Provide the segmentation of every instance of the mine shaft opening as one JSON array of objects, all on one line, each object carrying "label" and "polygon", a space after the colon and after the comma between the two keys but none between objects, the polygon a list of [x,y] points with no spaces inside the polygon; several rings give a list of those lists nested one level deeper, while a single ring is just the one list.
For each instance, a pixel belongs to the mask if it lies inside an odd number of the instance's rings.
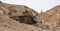
[{"label": "mine shaft opening", "polygon": [[28,16],[12,16],[14,17],[9,17],[15,20],[21,22],[19,23],[31,24],[36,24],[36,21],[32,18],[34,17]]}]

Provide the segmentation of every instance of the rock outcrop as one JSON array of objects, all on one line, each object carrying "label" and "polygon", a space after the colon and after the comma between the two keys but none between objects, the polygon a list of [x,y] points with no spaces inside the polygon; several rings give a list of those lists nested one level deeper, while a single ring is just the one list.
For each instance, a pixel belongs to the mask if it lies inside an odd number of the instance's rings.
[{"label": "rock outcrop", "polygon": [[[23,20],[25,20],[23,23],[30,23],[31,24],[31,21],[32,23],[36,23],[33,18],[36,16],[36,14],[38,14],[36,11],[33,10],[33,9],[31,9],[26,6],[23,6],[23,5],[10,5],[10,4],[5,4],[5,3],[0,4],[0,12],[2,15],[6,15],[12,19],[15,19],[17,21],[17,20],[21,22],[21,20],[23,21]],[[20,19],[22,19],[20,20]],[[30,19],[30,20],[29,19]],[[30,21],[30,22],[29,22]],[[33,21],[34,21],[34,22]]]},{"label": "rock outcrop", "polygon": [[32,9],[27,7],[28,6],[20,5],[13,5],[0,2],[0,31],[41,31],[42,29],[36,26],[33,26],[37,23],[36,22],[34,19],[36,15],[37,14],[39,14],[37,12]]}]

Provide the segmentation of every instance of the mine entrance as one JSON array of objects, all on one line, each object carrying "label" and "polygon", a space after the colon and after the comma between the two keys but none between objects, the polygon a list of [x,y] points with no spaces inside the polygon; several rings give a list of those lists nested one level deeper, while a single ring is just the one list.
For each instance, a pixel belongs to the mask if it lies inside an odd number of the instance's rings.
[{"label": "mine entrance", "polygon": [[20,22],[21,23],[31,24],[35,24],[37,22],[32,18],[34,17],[28,16],[12,16],[14,17],[9,17],[15,20]]}]

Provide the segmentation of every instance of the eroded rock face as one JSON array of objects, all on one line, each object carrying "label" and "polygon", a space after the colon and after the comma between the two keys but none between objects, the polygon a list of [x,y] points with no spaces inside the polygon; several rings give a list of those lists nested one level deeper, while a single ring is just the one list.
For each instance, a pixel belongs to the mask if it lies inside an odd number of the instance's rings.
[{"label": "eroded rock face", "polygon": [[[23,23],[29,23],[30,24],[36,23],[36,21],[34,20],[35,16],[38,14],[36,11],[34,11],[33,9],[29,8],[27,6],[20,5],[20,6],[19,5],[10,5],[10,4],[5,4],[5,3],[0,4],[0,12],[2,15],[7,15],[10,18],[12,19],[12,18],[15,19],[16,21],[18,20],[20,22],[21,22],[20,19],[22,20]],[[18,17],[18,19],[17,20],[14,17]],[[23,20],[22,20],[22,18],[19,17],[23,17]],[[25,21],[23,21],[24,19]]]},{"label": "eroded rock face", "polygon": [[[38,22],[37,15],[38,17],[38,13],[32,9],[27,7],[28,6],[20,5],[14,5],[2,3],[0,5],[0,18],[1,16],[0,21],[0,31],[1,31],[5,30],[3,31],[41,31],[43,29],[37,26],[39,25],[36,26],[36,23],[38,23],[37,20]],[[22,27],[22,28],[21,29],[21,27]],[[16,30],[16,28],[17,28],[17,29]],[[3,29],[3,30],[2,30],[2,29]]]},{"label": "eroded rock face", "polygon": [[32,9],[27,7],[28,6],[18,5],[13,5],[2,3],[0,5],[0,31],[38,31],[42,30],[38,27],[37,27],[33,25],[37,23],[36,22],[34,19],[35,15],[38,14],[37,12]]},{"label": "eroded rock face", "polygon": [[0,15],[0,31],[40,31],[41,29],[35,26],[22,23],[22,24],[12,19],[7,16],[3,15]]}]

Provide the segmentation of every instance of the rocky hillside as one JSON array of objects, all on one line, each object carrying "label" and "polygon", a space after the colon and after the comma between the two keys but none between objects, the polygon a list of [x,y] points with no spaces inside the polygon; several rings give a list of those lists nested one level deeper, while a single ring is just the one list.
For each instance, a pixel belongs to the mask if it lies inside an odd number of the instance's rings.
[{"label": "rocky hillside", "polygon": [[53,26],[59,28],[60,28],[60,5],[58,6],[57,6],[49,10],[48,10],[45,12],[40,13],[40,17],[41,16],[43,20],[43,24],[50,25],[48,26]]},{"label": "rocky hillside", "polygon": [[[47,12],[43,12],[39,14],[40,13],[38,13],[34,10],[26,6],[22,5],[16,5],[4,3],[0,2],[0,31],[59,31],[60,29],[56,29],[55,27],[59,27],[59,14],[58,14],[60,6],[57,6],[52,9],[48,10]],[[53,15],[53,16],[52,17],[52,15]],[[52,20],[52,18],[53,18],[53,19]],[[54,22],[54,23],[53,24],[53,22]]]},{"label": "rocky hillside", "polygon": [[[18,18],[23,17],[23,16],[27,18],[28,16],[30,18],[31,16],[31,18],[36,16],[38,13],[32,9],[28,8],[27,6],[21,5],[13,5],[2,3],[0,3],[0,14],[5,15],[6,15],[11,18],[16,20],[20,20]],[[15,16],[16,18],[14,18]]]},{"label": "rocky hillside", "polygon": [[[40,21],[40,19],[38,19],[39,15],[36,11],[26,6],[22,5],[16,5],[8,4],[0,2],[0,31],[42,31],[42,28],[43,29],[43,31],[49,31],[51,30],[44,29],[42,27],[42,24],[37,21]],[[41,26],[37,26],[40,25],[41,24]]]}]

